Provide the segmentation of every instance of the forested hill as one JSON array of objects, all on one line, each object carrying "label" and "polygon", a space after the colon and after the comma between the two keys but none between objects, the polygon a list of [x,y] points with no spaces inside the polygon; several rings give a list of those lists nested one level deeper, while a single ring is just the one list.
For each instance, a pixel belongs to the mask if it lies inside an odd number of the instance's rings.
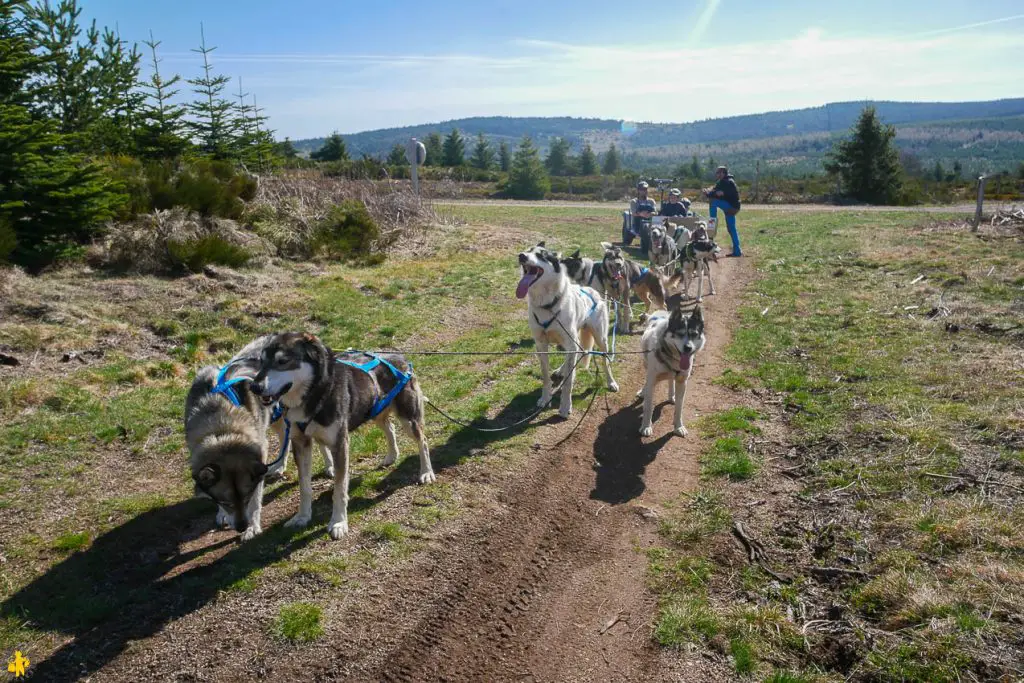
[{"label": "forested hill", "polygon": [[[466,137],[482,133],[494,144],[503,141],[514,143],[526,133],[543,149],[552,137],[565,137],[576,147],[587,141],[599,151],[614,142],[626,151],[640,151],[646,148],[734,141],[843,131],[849,128],[865,105],[874,104],[884,122],[900,125],[958,119],[980,119],[1024,115],[1024,97],[982,102],[932,103],[864,101],[833,103],[818,107],[679,123],[658,124],[638,122],[635,132],[623,132],[622,122],[617,120],[565,117],[478,117],[396,128],[369,131],[344,135],[349,150],[355,155],[383,156],[397,143],[412,137],[423,138],[433,132],[445,134],[457,127]],[[323,137],[295,141],[297,149],[307,152],[317,149],[323,142]]]}]

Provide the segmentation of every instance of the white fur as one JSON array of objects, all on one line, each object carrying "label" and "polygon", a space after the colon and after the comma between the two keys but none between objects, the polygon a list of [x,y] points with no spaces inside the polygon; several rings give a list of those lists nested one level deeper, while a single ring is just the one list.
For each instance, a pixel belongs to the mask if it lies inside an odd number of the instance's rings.
[{"label": "white fur", "polygon": [[[521,254],[520,262],[540,268],[544,271],[527,292],[529,325],[535,341],[541,367],[543,390],[537,407],[545,406],[552,398],[552,380],[548,355],[549,345],[553,341],[566,351],[566,358],[558,373],[562,383],[559,412],[563,418],[571,415],[572,405],[571,399],[576,367],[581,352],[589,352],[595,342],[601,352],[608,353],[608,308],[601,294],[592,288],[572,285],[563,266],[556,272],[552,263],[535,255],[536,247]],[[617,392],[618,386],[612,375],[609,359],[606,354],[603,358],[605,379],[609,390]],[[542,307],[557,299],[558,303],[550,310]],[[593,302],[582,290],[587,291],[597,304],[592,313]],[[589,367],[589,354],[582,363],[584,369]],[[542,324],[552,320],[546,329]]]}]

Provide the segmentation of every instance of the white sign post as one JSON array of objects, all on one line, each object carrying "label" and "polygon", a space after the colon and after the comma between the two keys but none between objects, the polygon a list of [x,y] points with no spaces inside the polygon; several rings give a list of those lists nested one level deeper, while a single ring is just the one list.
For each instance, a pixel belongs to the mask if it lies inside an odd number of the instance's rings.
[{"label": "white sign post", "polygon": [[426,162],[426,149],[423,143],[419,142],[416,138],[410,138],[405,147],[405,155],[411,166],[411,176],[414,192],[419,195],[418,174],[418,167]]}]

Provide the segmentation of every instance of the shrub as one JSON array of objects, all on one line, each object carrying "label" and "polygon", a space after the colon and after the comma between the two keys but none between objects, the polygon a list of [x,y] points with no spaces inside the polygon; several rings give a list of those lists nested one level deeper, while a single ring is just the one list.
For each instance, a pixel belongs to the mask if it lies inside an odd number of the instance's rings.
[{"label": "shrub", "polygon": [[17,243],[16,234],[7,221],[0,215],[0,264],[7,263],[10,256],[13,253]]},{"label": "shrub", "polygon": [[372,260],[370,255],[372,248],[379,236],[379,230],[376,223],[370,215],[364,203],[356,200],[346,200],[329,210],[326,216],[317,224],[312,241],[314,252],[321,252],[328,257],[356,261],[366,262]]},{"label": "shrub", "polygon": [[234,267],[243,266],[251,260],[252,256],[245,248],[231,243],[218,235],[208,235],[195,240],[175,241],[168,241],[167,247],[172,263],[185,268],[193,272],[200,272],[206,265],[213,264]]}]

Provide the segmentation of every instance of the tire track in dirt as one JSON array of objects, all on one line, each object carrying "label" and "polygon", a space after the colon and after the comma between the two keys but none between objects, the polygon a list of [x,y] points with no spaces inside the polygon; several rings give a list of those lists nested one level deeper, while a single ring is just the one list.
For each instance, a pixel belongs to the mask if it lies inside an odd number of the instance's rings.
[{"label": "tire track in dirt", "polygon": [[[356,635],[351,642],[335,642],[338,658],[314,674],[316,679],[410,681],[503,680],[545,681],[678,680],[680,662],[664,657],[649,641],[655,606],[645,587],[646,559],[641,549],[657,542],[656,525],[643,515],[697,485],[697,440],[670,436],[671,409],[656,409],[655,436],[643,441],[637,434],[640,416],[634,395],[643,380],[639,358],[623,356],[616,369],[623,392],[610,398],[600,398],[589,416],[566,442],[551,450],[538,450],[533,468],[516,479],[499,500],[504,510],[497,519],[481,519],[471,529],[445,541],[395,583],[395,594],[377,604],[372,651],[366,651],[367,634]],[[727,259],[716,270],[719,295],[705,299],[709,343],[692,379],[684,417],[691,423],[695,414],[720,409],[727,394],[709,382],[721,373],[741,291],[754,276],[751,261]],[[568,427],[543,431],[543,439],[554,442]],[[639,335],[632,336],[628,347],[637,347]]]}]

